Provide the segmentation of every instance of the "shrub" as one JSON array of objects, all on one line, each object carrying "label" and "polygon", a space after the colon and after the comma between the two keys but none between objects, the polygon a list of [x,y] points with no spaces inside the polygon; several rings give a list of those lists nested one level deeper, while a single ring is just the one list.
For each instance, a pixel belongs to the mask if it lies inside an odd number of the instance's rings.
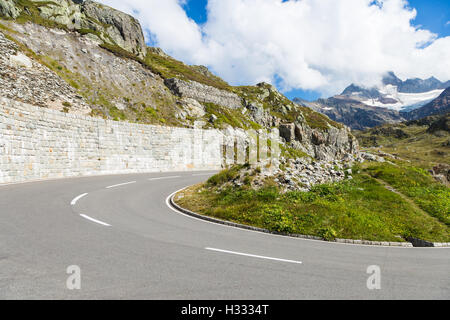
[{"label": "shrub", "polygon": [[292,233],[294,230],[293,218],[292,214],[285,212],[281,206],[274,204],[270,205],[265,205],[260,212],[263,216],[264,225],[268,230],[283,233]]},{"label": "shrub", "polygon": [[209,186],[218,186],[235,179],[237,177],[242,166],[238,165],[240,166],[234,166],[229,169],[224,170],[208,179],[207,183],[208,183]]},{"label": "shrub", "polygon": [[319,233],[318,231],[319,236],[328,241],[332,241],[336,239],[337,235],[337,233],[332,227],[328,226],[320,229],[319,228]]}]

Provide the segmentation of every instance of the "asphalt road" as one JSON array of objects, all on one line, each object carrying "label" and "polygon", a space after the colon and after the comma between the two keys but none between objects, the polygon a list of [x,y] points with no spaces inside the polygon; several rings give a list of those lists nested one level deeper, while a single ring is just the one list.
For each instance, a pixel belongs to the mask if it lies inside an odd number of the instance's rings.
[{"label": "asphalt road", "polygon": [[[206,179],[205,173],[189,172],[90,177],[0,186],[0,299],[450,299],[450,248],[404,248],[359,246],[298,239],[253,232],[202,221],[178,213],[167,207],[166,198],[175,191]],[[380,266],[381,273],[381,290],[367,289],[367,268],[372,265]],[[74,265],[79,266],[81,273],[81,290],[68,290],[66,283],[68,277],[67,268]]]}]

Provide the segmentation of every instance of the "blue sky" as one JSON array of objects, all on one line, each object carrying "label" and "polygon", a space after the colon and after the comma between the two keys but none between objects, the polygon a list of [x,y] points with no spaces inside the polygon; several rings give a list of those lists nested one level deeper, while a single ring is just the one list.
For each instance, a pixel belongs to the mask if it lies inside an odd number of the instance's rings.
[{"label": "blue sky", "polygon": [[[440,35],[441,36],[450,36],[450,0],[408,0],[409,5],[417,10],[417,16],[414,25],[422,27]],[[206,7],[208,0],[187,0],[185,5],[183,6],[189,17],[200,24],[206,22],[207,16]]]},{"label": "blue sky", "polygon": [[437,34],[442,37],[445,36],[450,36],[450,0],[409,0],[409,5],[417,10],[417,16],[414,25],[418,26],[420,25],[424,28],[429,30]]},{"label": "blue sky", "polygon": [[[409,6],[417,10],[417,16],[413,23],[413,25],[430,31],[437,34],[441,37],[450,36],[450,0],[408,0]],[[183,7],[190,18],[200,25],[207,21],[207,13],[206,8],[208,0],[187,0]],[[301,97],[307,100],[314,100],[320,97],[321,95],[318,91],[297,89],[284,93],[290,98]]]},{"label": "blue sky", "polygon": [[198,23],[202,24],[202,23],[206,22],[207,16],[206,8],[207,2],[207,0],[188,0],[184,6],[185,10],[190,18],[191,18]]}]

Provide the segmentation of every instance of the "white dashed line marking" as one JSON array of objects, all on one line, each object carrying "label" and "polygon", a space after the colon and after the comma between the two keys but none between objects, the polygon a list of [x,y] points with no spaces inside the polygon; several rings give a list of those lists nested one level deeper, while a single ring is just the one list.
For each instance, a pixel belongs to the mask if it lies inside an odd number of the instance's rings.
[{"label": "white dashed line marking", "polygon": [[261,259],[271,260],[275,261],[291,263],[298,264],[302,264],[302,262],[300,261],[291,260],[275,258],[271,257],[256,255],[238,252],[231,251],[213,248],[205,248],[206,250],[236,255],[244,256]]},{"label": "white dashed line marking", "polygon": [[106,187],[106,189],[109,189],[122,186],[136,183],[136,181],[130,181],[132,182],[128,182],[114,185]]},{"label": "white dashed line marking", "polygon": [[87,193],[83,193],[85,194],[82,194],[78,196],[71,201],[71,205],[74,206],[77,202],[79,200],[85,196],[89,194]]},{"label": "white dashed line marking", "polygon": [[164,177],[159,177],[147,179],[150,181],[158,180],[169,179],[179,178],[182,176],[168,176]]},{"label": "white dashed line marking", "polygon": [[106,223],[90,217],[86,215],[82,214],[80,214],[80,216],[86,219],[96,223],[104,226],[111,227],[111,225]]}]

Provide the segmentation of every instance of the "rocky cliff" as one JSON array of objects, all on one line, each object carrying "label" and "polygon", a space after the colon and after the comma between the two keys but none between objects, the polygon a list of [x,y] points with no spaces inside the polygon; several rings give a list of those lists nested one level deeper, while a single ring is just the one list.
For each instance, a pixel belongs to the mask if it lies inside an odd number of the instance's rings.
[{"label": "rocky cliff", "polygon": [[88,33],[93,38],[103,42],[118,46],[131,53],[143,58],[146,53],[146,46],[144,36],[139,22],[131,16],[107,6],[92,1],[74,0],[55,0],[51,1],[33,0],[26,1],[20,0],[0,0],[0,13],[7,18],[36,22],[49,26],[57,26],[64,29],[71,30],[76,30],[82,33]]},{"label": "rocky cliff", "polygon": [[327,130],[320,130],[314,129],[302,122],[295,122],[297,123],[281,124],[280,127],[280,134],[292,148],[300,150],[314,158],[319,160],[330,161],[337,159],[344,160],[351,160],[353,155],[358,153],[359,146],[357,140],[353,137],[348,128],[344,127],[339,128],[330,126]]}]

